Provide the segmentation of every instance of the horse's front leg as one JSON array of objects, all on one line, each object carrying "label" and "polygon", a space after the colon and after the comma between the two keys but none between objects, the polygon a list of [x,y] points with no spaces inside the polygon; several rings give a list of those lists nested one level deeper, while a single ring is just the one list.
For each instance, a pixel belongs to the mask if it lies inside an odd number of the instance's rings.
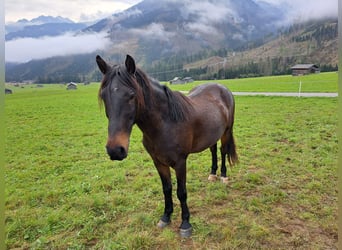
[{"label": "horse's front leg", "polygon": [[192,227],[189,221],[190,219],[190,213],[187,204],[187,200],[186,179],[186,159],[185,159],[183,160],[182,160],[176,164],[175,169],[177,180],[177,196],[179,200],[181,205],[182,215],[182,222],[180,228],[180,233],[182,237],[190,237],[192,233]]},{"label": "horse's front leg", "polygon": [[155,162],[155,165],[157,169],[160,176],[163,188],[164,198],[165,202],[164,213],[162,217],[158,223],[158,227],[163,228],[167,226],[171,221],[171,215],[173,211],[172,190],[172,186],[170,169],[169,166],[166,166]]}]

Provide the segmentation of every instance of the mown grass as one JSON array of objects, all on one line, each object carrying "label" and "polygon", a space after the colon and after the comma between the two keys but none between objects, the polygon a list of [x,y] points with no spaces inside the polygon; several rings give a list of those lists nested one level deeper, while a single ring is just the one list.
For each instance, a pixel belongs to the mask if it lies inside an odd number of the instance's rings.
[{"label": "mown grass", "polygon": [[141,143],[141,133],[137,128],[133,130],[128,158],[121,162],[110,162],[104,150],[107,133],[107,122],[103,111],[98,107],[97,96],[98,83],[88,86],[81,86],[75,91],[66,91],[64,87],[50,86],[39,89],[28,87],[15,91],[13,95],[6,96],[6,149],[5,179],[6,183],[6,248],[39,249],[264,249],[337,249],[337,138],[336,134],[337,120],[337,98],[246,97],[236,96],[236,109],[235,135],[241,163],[229,171],[230,184],[226,187],[220,183],[208,183],[207,178],[211,161],[209,150],[188,157],[188,200],[194,232],[190,239],[179,238],[180,208],[174,191],[175,211],[171,225],[163,230],[156,228],[156,224],[163,211],[162,189],[158,175]]}]

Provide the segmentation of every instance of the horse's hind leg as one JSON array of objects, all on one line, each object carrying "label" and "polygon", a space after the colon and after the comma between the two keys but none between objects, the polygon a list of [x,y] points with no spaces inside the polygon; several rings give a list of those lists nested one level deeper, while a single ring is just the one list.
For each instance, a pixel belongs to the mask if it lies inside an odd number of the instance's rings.
[{"label": "horse's hind leg", "polygon": [[216,173],[218,168],[217,161],[217,144],[216,144],[212,146],[211,145],[210,149],[212,157],[212,161],[211,172],[208,178],[209,181],[215,181],[217,180],[217,176]]},{"label": "horse's hind leg", "polygon": [[236,151],[236,147],[233,134],[233,131],[232,126],[230,129],[229,127],[221,138],[221,156],[222,160],[221,171],[221,179],[223,183],[228,183],[227,171],[226,164],[226,155],[230,166],[232,166],[236,163],[238,162],[238,156]]},{"label": "horse's hind leg", "polygon": [[221,181],[224,183],[228,183],[227,171],[226,164],[226,157],[228,153],[228,143],[231,138],[231,131],[229,130],[227,130],[221,138],[221,146],[220,150],[221,154]]}]

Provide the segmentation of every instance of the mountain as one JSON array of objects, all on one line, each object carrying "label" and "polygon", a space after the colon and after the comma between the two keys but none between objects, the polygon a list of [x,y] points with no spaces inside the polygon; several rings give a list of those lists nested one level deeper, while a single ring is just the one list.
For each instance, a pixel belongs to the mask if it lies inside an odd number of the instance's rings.
[{"label": "mountain", "polygon": [[34,18],[30,20],[25,19],[21,19],[16,22],[14,22],[6,23],[5,27],[5,31],[6,35],[8,33],[15,32],[22,29],[26,26],[39,25],[49,23],[72,23],[74,22],[69,19],[58,16],[57,17],[47,16],[41,15],[40,17]]},{"label": "mountain", "polygon": [[83,23],[75,23],[69,19],[58,16],[59,17],[45,16],[40,16],[31,20],[22,19],[17,22],[8,24],[5,25],[5,32],[6,30],[5,40],[7,41],[20,38],[26,38],[28,37],[33,38],[37,38],[47,36],[57,36],[63,34],[67,32],[75,32],[84,29],[87,25]]},{"label": "mountain", "polygon": [[[135,57],[139,65],[160,80],[167,80],[173,78],[175,74],[193,74],[194,78],[218,78],[217,71],[221,72],[220,76],[234,77],[247,76],[249,70],[254,71],[258,68],[254,75],[261,75],[285,73],[292,63],[308,60],[312,63],[326,65],[334,65],[337,53],[337,20],[324,20],[301,23],[297,26],[288,26],[284,21],[288,15],[286,6],[279,7],[262,1],[252,0],[239,1],[227,0],[212,0],[197,2],[186,0],[167,0],[163,1],[145,0],[121,13],[117,13],[94,24],[83,28],[81,33],[107,34],[105,40],[110,44],[105,50],[74,56],[62,56],[41,60],[34,60],[20,65],[6,64],[6,81],[14,81],[33,80],[41,82],[65,82],[74,77],[72,81],[84,81],[99,80],[101,76],[97,69],[94,59],[96,52],[113,62],[121,62],[126,54],[130,54]],[[231,70],[236,70],[235,74],[225,73],[228,69],[221,67],[215,67],[216,76],[206,59],[217,63],[231,66]],[[245,67],[244,73],[240,75],[241,67]],[[261,70],[258,63],[268,70]],[[253,65],[247,68],[243,65]]]},{"label": "mountain", "polygon": [[[33,60],[27,63],[20,64],[6,63],[6,82],[17,81],[22,82],[32,78],[35,82],[46,83],[51,83],[80,82],[84,82],[90,79],[95,79],[98,81],[101,79],[101,75],[94,70],[94,61],[97,54],[81,54],[83,55],[78,55],[58,57],[54,57],[41,60]],[[89,75],[91,71],[96,76]]]},{"label": "mountain", "polygon": [[38,17],[33,19],[27,23],[36,24],[36,25],[38,24],[55,23],[73,23],[73,21],[67,18],[66,18],[59,16],[55,17],[51,16],[46,16],[42,15]]},{"label": "mountain", "polygon": [[108,30],[111,41],[118,47],[123,48],[141,58],[144,62],[149,63],[159,59],[160,57],[169,56],[175,53],[181,53],[192,54],[198,52],[203,49],[218,49],[222,47],[228,47],[232,49],[237,49],[243,44],[256,39],[259,39],[270,33],[275,32],[279,27],[277,24],[283,19],[285,14],[283,10],[278,8],[274,5],[265,3],[259,4],[252,0],[237,1],[217,0],[208,1],[200,3],[192,1],[182,1],[178,0],[166,1],[145,0],[121,13],[116,14],[89,27],[85,31],[99,32],[104,30]]},{"label": "mountain", "polygon": [[[291,66],[298,63],[313,63],[319,65],[322,71],[337,70],[338,56],[338,44],[337,19],[317,20],[290,26],[280,31],[275,38],[259,45],[251,45],[239,51],[233,51],[228,48],[220,48],[219,50],[207,49],[191,55],[178,54],[158,60],[152,64],[139,64],[147,73],[160,80],[166,81],[178,76],[184,77],[190,75],[196,79],[234,78],[241,77],[269,75],[288,74]],[[99,81],[101,77],[94,60],[96,53],[75,56],[57,57],[40,60],[34,60],[27,63],[18,65],[6,63],[6,81],[22,81],[30,79],[45,83],[68,82]],[[122,62],[125,55],[112,55],[110,61],[115,62]],[[109,54],[102,52],[105,57]]]},{"label": "mountain", "polygon": [[20,38],[38,38],[48,36],[58,36],[66,33],[67,32],[73,32],[82,30],[85,26],[84,24],[78,23],[48,23],[46,24],[25,26],[22,30],[11,32],[5,35],[5,40],[8,41]]},{"label": "mountain", "polygon": [[[229,51],[225,50],[211,51],[211,55],[192,60],[188,60],[188,63],[184,63],[180,73],[188,74],[192,71],[197,71],[197,79],[227,78],[246,77],[272,75],[291,74],[290,67],[296,64],[301,64],[312,63],[320,66],[321,71],[336,71],[338,63],[338,23],[337,19],[323,19],[321,20],[313,20],[303,23],[292,25],[279,31],[278,36],[266,43],[240,51]],[[150,72],[164,70],[151,68]],[[198,72],[197,69],[203,69]]]}]

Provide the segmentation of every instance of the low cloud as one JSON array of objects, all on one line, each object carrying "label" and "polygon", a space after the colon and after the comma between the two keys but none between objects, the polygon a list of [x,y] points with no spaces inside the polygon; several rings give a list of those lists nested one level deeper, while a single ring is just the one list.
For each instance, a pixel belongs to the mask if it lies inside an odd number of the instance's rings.
[{"label": "low cloud", "polygon": [[187,17],[192,16],[197,20],[193,22],[189,22],[186,26],[190,31],[203,33],[210,34],[218,35],[218,31],[216,30],[215,25],[226,20],[230,17],[230,18],[234,18],[238,15],[230,8],[228,3],[225,1],[215,0],[217,1],[210,1],[196,2],[188,0],[184,2],[184,8],[182,14]]},{"label": "low cloud", "polygon": [[203,33],[209,35],[215,36],[219,35],[219,31],[213,26],[209,24],[205,23],[195,22],[197,23],[188,23],[185,27],[191,31],[197,33]]},{"label": "low cloud", "polygon": [[130,33],[137,36],[142,37],[149,39],[164,41],[169,41],[175,34],[175,33],[167,31],[166,31],[165,27],[161,24],[155,23],[153,23],[143,29],[132,29],[131,28]]},{"label": "low cloud", "polygon": [[141,15],[142,13],[142,11],[138,9],[134,8],[135,9],[130,9],[123,12],[119,12],[107,17],[110,21],[110,22],[115,23],[128,18]]},{"label": "low cloud", "polygon": [[298,0],[294,1],[288,0],[259,0],[256,2],[267,2],[281,7],[282,8],[287,10],[286,22],[291,23],[301,21],[305,21],[311,19],[329,18],[333,18],[338,16],[338,0],[317,0],[309,2],[306,0]]},{"label": "low cloud", "polygon": [[198,17],[198,21],[202,23],[211,24],[218,23],[227,19],[227,16],[233,16],[235,15],[234,11],[230,8],[229,7],[229,0],[228,3],[225,1],[207,1],[199,2],[189,1],[185,6],[185,11],[189,12],[189,14],[195,15]]},{"label": "low cloud", "polygon": [[89,34],[89,33],[77,35],[69,33],[61,36],[54,37],[32,38],[25,38],[13,40],[5,42],[5,58],[6,62],[15,62],[20,63],[27,62],[34,59],[41,59],[56,56],[62,56],[75,54],[90,53],[95,51],[104,49],[110,45],[110,41],[107,37],[107,33],[103,32],[104,33]]},{"label": "low cloud", "polygon": [[315,1],[308,4],[308,1],[304,0],[298,0],[293,3],[289,3],[290,7],[290,17],[293,17],[294,19],[305,20],[303,21],[313,18],[317,18],[337,17],[338,15],[338,1],[336,0],[331,0]]}]

